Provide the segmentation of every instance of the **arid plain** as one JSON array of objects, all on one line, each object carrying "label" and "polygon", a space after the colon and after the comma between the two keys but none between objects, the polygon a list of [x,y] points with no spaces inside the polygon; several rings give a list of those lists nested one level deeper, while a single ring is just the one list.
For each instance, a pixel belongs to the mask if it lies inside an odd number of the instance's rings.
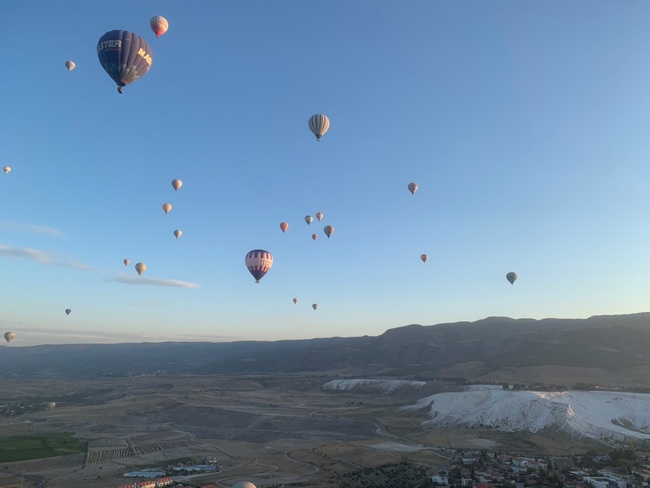
[{"label": "arid plain", "polygon": [[[260,486],[338,487],[354,470],[397,463],[406,458],[433,473],[448,463],[446,448],[480,448],[560,454],[584,450],[588,446],[553,432],[542,435],[516,435],[487,430],[463,429],[427,430],[419,425],[427,417],[425,412],[406,412],[398,409],[434,392],[455,389],[452,384],[429,381],[423,389],[398,391],[388,394],[360,390],[352,392],[324,390],[323,385],[335,377],[330,375],[158,376],[154,375],[93,380],[33,379],[26,380],[6,379],[0,385],[1,404],[36,405],[32,411],[0,417],[0,438],[69,432],[89,445],[85,454],[0,464],[0,487],[114,487],[128,482],[123,473],[146,468],[164,467],[183,459],[201,463],[208,457],[216,458],[220,471],[190,476],[192,483],[212,483],[228,488],[238,481],[249,480]],[[51,412],[44,404],[55,400],[57,405]]]}]

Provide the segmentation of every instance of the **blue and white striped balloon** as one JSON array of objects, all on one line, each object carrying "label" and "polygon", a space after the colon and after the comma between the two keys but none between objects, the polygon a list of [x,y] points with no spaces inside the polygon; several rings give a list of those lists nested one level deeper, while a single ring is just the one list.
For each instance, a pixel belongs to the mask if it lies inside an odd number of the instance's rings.
[{"label": "blue and white striped balloon", "polygon": [[313,134],[315,135],[318,141],[320,141],[320,138],[328,131],[330,124],[328,117],[323,114],[315,114],[310,117],[308,125]]},{"label": "blue and white striped balloon", "polygon": [[273,264],[273,258],[270,252],[260,249],[249,251],[246,256],[245,263],[249,271],[256,280],[256,283],[259,283],[261,279],[271,268]]}]

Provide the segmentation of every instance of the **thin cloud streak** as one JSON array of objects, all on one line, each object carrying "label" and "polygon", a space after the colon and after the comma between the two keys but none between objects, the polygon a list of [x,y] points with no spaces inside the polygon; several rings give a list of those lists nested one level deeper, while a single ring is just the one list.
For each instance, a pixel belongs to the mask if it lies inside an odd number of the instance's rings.
[{"label": "thin cloud streak", "polygon": [[35,224],[24,224],[5,221],[0,221],[0,229],[8,231],[21,232],[26,232],[33,233],[55,237],[61,237],[65,236],[63,232],[55,228],[47,226]]},{"label": "thin cloud streak", "polygon": [[[109,270],[103,269],[91,266],[80,262],[72,258],[54,253],[26,247],[13,247],[0,244],[0,256],[4,256],[12,258],[24,258],[44,265],[55,266],[94,272],[112,272]],[[136,277],[124,275],[119,275],[112,278],[106,278],[105,281],[113,281],[125,284],[136,285],[145,285],[167,287],[194,288],[199,288],[200,284],[184,281],[171,279]]]},{"label": "thin cloud streak", "polygon": [[102,343],[100,344],[155,342],[230,342],[243,339],[237,337],[194,334],[155,334],[148,332],[127,332],[123,331],[115,332],[97,330],[93,331],[74,329],[51,329],[39,327],[22,327],[17,333],[16,339],[12,342],[12,346],[26,346],[48,344]]},{"label": "thin cloud streak", "polygon": [[71,258],[53,253],[25,247],[13,247],[0,244],[0,255],[15,258],[25,258],[41,264],[76,269],[90,271],[100,271],[98,269],[75,260]]},{"label": "thin cloud streak", "polygon": [[170,287],[193,288],[199,288],[200,284],[178,280],[159,278],[151,278],[137,277],[122,275],[106,280],[108,281],[113,281],[130,285],[144,285],[155,286]]}]

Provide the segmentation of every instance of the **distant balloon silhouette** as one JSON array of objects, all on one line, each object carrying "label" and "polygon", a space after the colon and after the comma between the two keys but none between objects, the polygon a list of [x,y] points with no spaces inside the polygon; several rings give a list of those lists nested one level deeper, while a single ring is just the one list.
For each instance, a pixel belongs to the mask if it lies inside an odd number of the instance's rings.
[{"label": "distant balloon silhouette", "polygon": [[284,234],[290,225],[286,222],[281,222],[280,224],[280,228]]},{"label": "distant balloon silhouette", "polygon": [[408,190],[413,194],[417,191],[418,187],[418,184],[413,182],[412,182],[408,184]]},{"label": "distant balloon silhouette", "polygon": [[323,219],[324,215],[322,212],[317,212],[316,215],[317,220],[320,221]]},{"label": "distant balloon silhouette", "polygon": [[318,235],[314,233],[315,234],[311,234],[313,235],[311,236],[314,241],[316,241],[318,239]]},{"label": "distant balloon silhouette", "polygon": [[297,299],[299,298],[293,298],[293,303],[296,304],[297,304],[299,300]]},{"label": "distant balloon silhouette", "polygon": [[69,72],[75,69],[76,65],[73,61],[69,60],[68,59],[65,63],[65,66]]},{"label": "distant balloon silhouette", "polygon": [[313,310],[317,310],[318,308],[318,304],[312,304],[312,306]]},{"label": "distant balloon silhouette", "polygon": [[310,117],[308,124],[310,129],[317,139],[317,141],[320,141],[321,137],[328,131],[330,124],[328,117],[322,114],[315,114]]},{"label": "distant balloon silhouette", "polygon": [[5,331],[4,337],[7,343],[9,343],[13,341],[15,339],[16,335],[15,333],[11,331],[7,331],[6,333]]},{"label": "distant balloon silhouette", "polygon": [[146,271],[147,267],[146,264],[140,262],[135,265],[135,268],[139,275],[143,275],[141,274]]},{"label": "distant balloon silhouette", "polygon": [[71,309],[66,309],[65,311],[66,315],[69,315],[71,313]]},{"label": "distant balloon silhouette", "polygon": [[514,283],[518,278],[517,274],[514,272],[508,272],[506,276],[507,281],[510,282],[511,285],[515,284]]},{"label": "distant balloon silhouette", "polygon": [[312,223],[313,219],[313,217],[309,215],[307,215],[306,217],[305,215],[305,220],[307,224],[308,225]]},{"label": "distant balloon silhouette", "polygon": [[4,166],[3,169],[4,173],[6,174],[11,172],[11,167],[9,166]]},{"label": "distant balloon silhouette", "polygon": [[174,235],[176,238],[177,239],[183,235],[182,231],[177,229],[177,230],[174,231]]},{"label": "distant balloon silhouette", "polygon": [[171,183],[175,191],[176,191],[181,188],[183,183],[182,182],[180,179],[173,179]]},{"label": "distant balloon silhouette", "polygon": [[150,19],[150,26],[156,37],[159,37],[165,33],[168,29],[168,21],[164,17],[160,16],[155,16]]},{"label": "distant balloon silhouette", "polygon": [[428,255],[426,254],[422,254],[420,257],[423,263],[426,263],[428,259]]},{"label": "distant balloon silhouette", "polygon": [[333,234],[335,230],[333,226],[329,225],[324,228],[324,232],[329,239],[332,234],[333,236]]},{"label": "distant balloon silhouette", "polygon": [[162,205],[162,208],[166,215],[169,211],[171,211],[172,207],[172,205],[168,203],[166,203]]},{"label": "distant balloon silhouette", "polygon": [[125,266],[128,266],[130,262],[130,261],[128,258],[123,260]]},{"label": "distant balloon silhouette", "polygon": [[250,251],[246,256],[245,261],[246,266],[255,279],[258,284],[260,281],[271,268],[273,264],[273,258],[270,252],[260,249]]},{"label": "distant balloon silhouette", "polygon": [[100,63],[109,76],[116,82],[119,94],[124,93],[122,88],[146,75],[152,64],[152,51],[144,39],[134,33],[122,30],[114,30],[106,33],[99,39],[97,46],[97,52]]}]

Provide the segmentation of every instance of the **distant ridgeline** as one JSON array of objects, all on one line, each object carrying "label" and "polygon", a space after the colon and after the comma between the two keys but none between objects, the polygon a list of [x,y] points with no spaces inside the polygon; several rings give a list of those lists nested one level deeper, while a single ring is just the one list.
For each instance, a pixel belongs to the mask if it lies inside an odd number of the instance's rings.
[{"label": "distant ridgeline", "polygon": [[640,388],[650,388],[650,312],[630,315],[597,316],[586,319],[514,319],[503,317],[492,317],[478,321],[428,326],[412,325],[391,329],[379,336],[266,342],[247,341],[227,343],[154,343],[45,345],[28,347],[5,346],[0,355],[0,366],[5,377],[90,377],[188,373],[195,374],[287,373],[314,372],[366,377],[374,375],[402,379],[427,381],[443,377],[469,381],[554,384],[563,387],[581,384],[587,389],[591,384]]}]

